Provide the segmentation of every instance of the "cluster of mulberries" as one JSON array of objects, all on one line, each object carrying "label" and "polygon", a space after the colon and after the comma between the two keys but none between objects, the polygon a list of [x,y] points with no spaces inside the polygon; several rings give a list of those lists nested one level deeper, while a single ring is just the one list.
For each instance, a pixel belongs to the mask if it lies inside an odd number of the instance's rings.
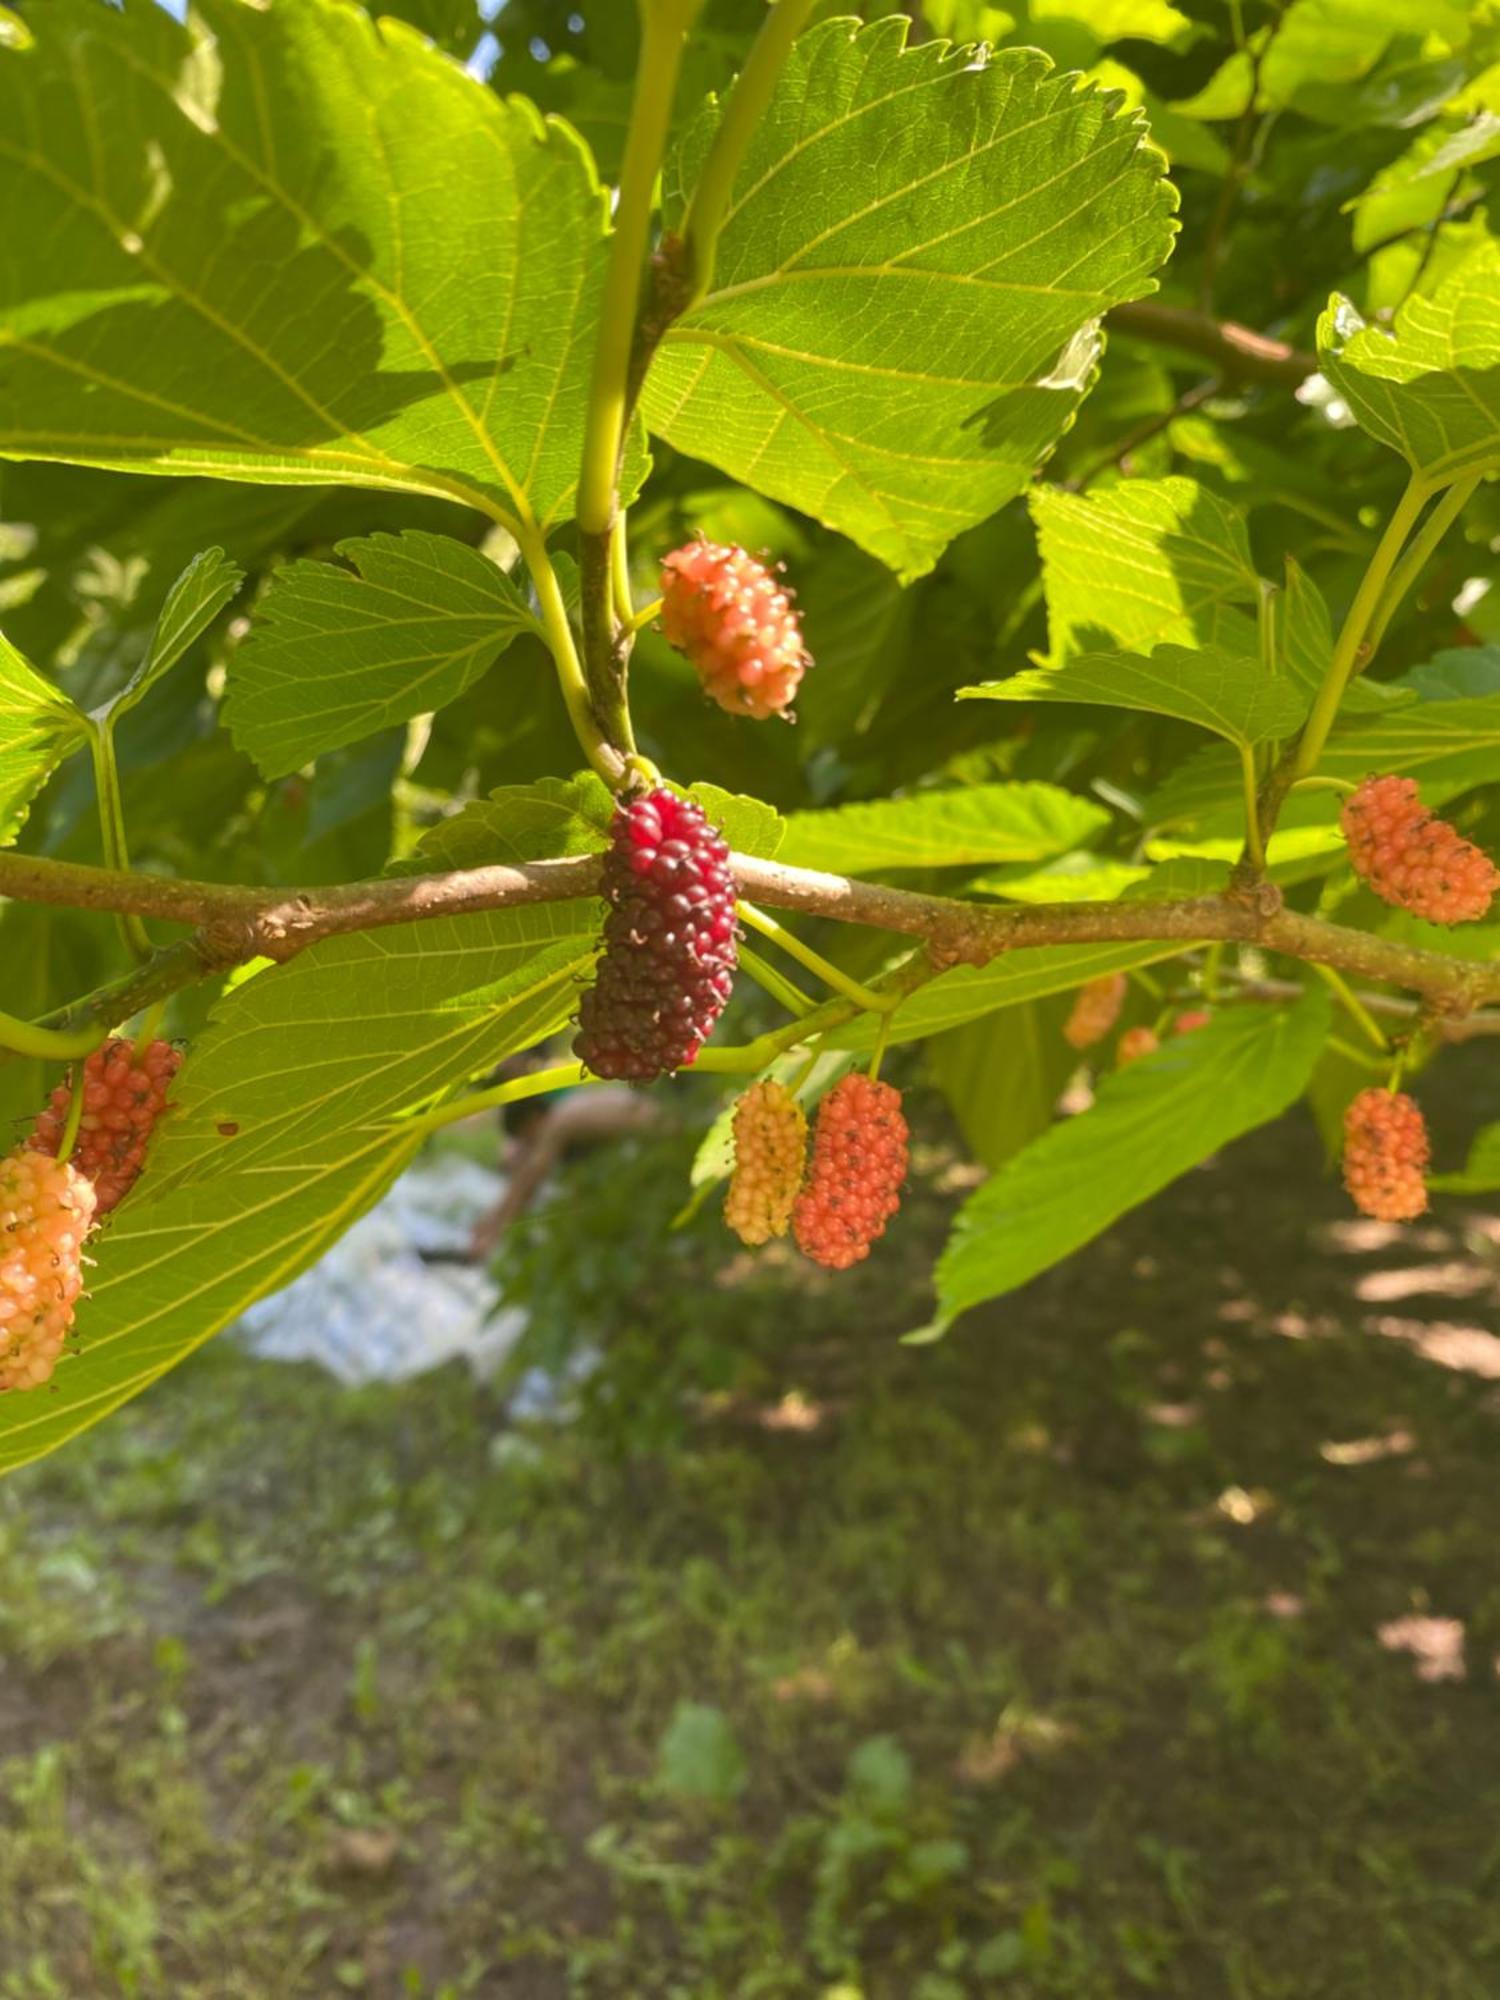
[{"label": "cluster of mulberries", "polygon": [[25,1147],[0,1160],[0,1391],[38,1387],[50,1378],[73,1322],[75,1306],[83,1285],[83,1244],[95,1216],[95,1194],[91,1182],[67,1163]]},{"label": "cluster of mulberries", "polygon": [[[170,1042],[157,1039],[138,1055],[131,1041],[113,1036],[89,1055],[83,1067],[84,1108],[70,1164],[93,1184],[99,1217],[113,1211],[140,1175],[154,1127],[165,1109],[170,1086],[183,1058]],[[58,1084],[35,1126],[30,1144],[37,1151],[56,1155],[70,1113],[72,1078]]]},{"label": "cluster of mulberries", "polygon": [[907,1130],[898,1089],[860,1074],[847,1075],[825,1096],[819,1110],[807,1180],[793,1210],[793,1229],[798,1245],[811,1260],[833,1269],[844,1269],[864,1259],[898,1208],[907,1169]]},{"label": "cluster of mulberries", "polygon": [[727,845],[696,803],[661,788],[621,803],[615,811],[610,845],[603,860],[602,893],[610,906],[594,984],[583,996],[574,1051],[591,1072],[602,1078],[648,1080],[692,1063],[730,996],[737,956],[734,884]]},{"label": "cluster of mulberries", "polygon": [[1118,1018],[1126,996],[1127,982],[1124,973],[1112,973],[1089,981],[1080,988],[1063,1031],[1065,1038],[1074,1049],[1082,1050],[1095,1044],[1108,1035]]},{"label": "cluster of mulberries", "polygon": [[1345,1184],[1358,1209],[1365,1215],[1387,1221],[1407,1221],[1425,1212],[1428,1205],[1425,1175],[1431,1155],[1422,1110],[1409,1095],[1372,1086],[1358,1093],[1345,1113],[1343,1169]]},{"label": "cluster of mulberries", "polygon": [[1341,825],[1355,872],[1385,901],[1434,923],[1448,924],[1483,919],[1500,884],[1500,871],[1488,856],[1445,821],[1430,814],[1422,803],[1414,780],[1388,774],[1367,778],[1346,801],[1341,812]]},{"label": "cluster of mulberries", "polygon": [[740,1100],[733,1118],[734,1168],[725,1203],[725,1221],[746,1245],[757,1246],[788,1232],[793,1207],[802,1183],[807,1139],[807,1121],[800,1105],[785,1085],[767,1078],[751,1086]]},{"label": "cluster of mulberries", "polygon": [[707,694],[728,712],[760,719],[786,712],[810,662],[790,593],[772,570],[739,547],[714,543],[700,538],[667,556],[662,565],[662,627],[668,642],[691,661]]},{"label": "cluster of mulberries", "polygon": [[1117,1064],[1123,1067],[1155,1052],[1160,1045],[1158,1036],[1150,1026],[1141,1025],[1129,1028],[1121,1034],[1117,1047]]}]

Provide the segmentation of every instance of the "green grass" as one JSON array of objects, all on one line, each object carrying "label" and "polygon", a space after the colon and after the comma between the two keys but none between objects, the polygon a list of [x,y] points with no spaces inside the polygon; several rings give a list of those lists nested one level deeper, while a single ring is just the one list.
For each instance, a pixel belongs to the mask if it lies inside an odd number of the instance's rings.
[{"label": "green grass", "polygon": [[[589,1162],[517,1263],[548,1340],[573,1324],[607,1339],[613,1359],[577,1427],[516,1431],[459,1368],[402,1388],[343,1393],[309,1371],[255,1364],[222,1343],[112,1423],[0,1490],[0,1995],[5,2000],[331,2000],[331,1996],[762,2000],[1115,2000],[1487,2000],[1500,1991],[1500,1770],[1495,1383],[1380,1336],[1374,1322],[1494,1326],[1493,1237],[1472,1239],[1469,1294],[1442,1293],[1462,1222],[1365,1252],[1309,1234],[1345,1214],[1300,1132],[1260,1137],[1153,1205],[1076,1263],[921,1351],[891,1338],[922,1317],[921,1263],[942,1225],[940,1154],[880,1261],[834,1284],[729,1256],[711,1219],[662,1245],[634,1233],[643,1186],[677,1195],[667,1156]],[[1426,1683],[1377,1630],[1409,1613],[1464,1619],[1469,1677]],[[1405,1447],[1354,1464],[1338,1447],[1400,1431]],[[1391,1270],[1416,1272],[1395,1304],[1358,1295]],[[712,1384],[684,1414],[684,1384]]]}]

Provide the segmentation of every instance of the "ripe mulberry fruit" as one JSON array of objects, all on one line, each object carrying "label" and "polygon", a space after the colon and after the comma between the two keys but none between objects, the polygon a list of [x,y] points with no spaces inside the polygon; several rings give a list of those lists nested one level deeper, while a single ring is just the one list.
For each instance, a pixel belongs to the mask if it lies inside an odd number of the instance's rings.
[{"label": "ripe mulberry fruit", "polygon": [[807,1136],[807,1120],[796,1098],[781,1083],[767,1079],[752,1085],[741,1098],[734,1115],[733,1128],[735,1165],[725,1204],[725,1221],[746,1245],[755,1246],[786,1235],[803,1177]]},{"label": "ripe mulberry fruit", "polygon": [[1122,1067],[1151,1054],[1160,1046],[1158,1036],[1150,1026],[1136,1026],[1123,1031],[1117,1047],[1117,1064]]},{"label": "ripe mulberry fruit", "polygon": [[0,1390],[34,1388],[49,1380],[70,1328],[83,1280],[83,1243],[95,1215],[95,1194],[91,1183],[68,1163],[23,1147],[0,1161]]},{"label": "ripe mulberry fruit", "polygon": [[1362,1214],[1386,1221],[1407,1221],[1425,1212],[1429,1204],[1424,1179],[1430,1156],[1429,1141],[1421,1108],[1409,1095],[1372,1087],[1359,1092],[1345,1112],[1343,1172],[1346,1188]]},{"label": "ripe mulberry fruit", "polygon": [[730,996],[737,956],[734,884],[727,845],[695,803],[662,788],[619,804],[614,815],[610,845],[603,858],[602,894],[610,907],[594,983],[583,997],[574,1051],[591,1072],[602,1078],[648,1080],[692,1063]]},{"label": "ripe mulberry fruit", "polygon": [[[112,1037],[89,1055],[84,1064],[84,1110],[70,1163],[93,1184],[99,1217],[115,1209],[139,1177],[154,1127],[166,1107],[169,1088],[182,1060],[180,1052],[164,1040],[153,1041],[138,1057],[132,1041]],[[58,1085],[38,1119],[30,1142],[36,1150],[53,1155],[58,1151],[70,1108],[72,1079]]]},{"label": "ripe mulberry fruit", "polygon": [[807,1183],[792,1212],[796,1243],[811,1260],[833,1269],[844,1269],[864,1259],[898,1208],[907,1168],[908,1127],[902,1114],[900,1093],[893,1086],[854,1073],[841,1080],[823,1099],[818,1116]]},{"label": "ripe mulberry fruit", "polygon": [[1082,1050],[1102,1040],[1114,1026],[1123,1005],[1127,989],[1125,974],[1113,973],[1089,981],[1080,988],[1063,1031],[1066,1039],[1074,1049]]},{"label": "ripe mulberry fruit", "polygon": [[662,627],[668,642],[691,661],[706,692],[726,711],[759,719],[786,712],[810,663],[791,594],[772,570],[737,546],[716,544],[700,538],[667,556],[662,567]]},{"label": "ripe mulberry fruit", "polygon": [[1415,781],[1388,774],[1367,778],[1343,804],[1341,825],[1355,872],[1386,902],[1434,923],[1449,924],[1483,919],[1500,882],[1500,871],[1485,853],[1423,807]]}]

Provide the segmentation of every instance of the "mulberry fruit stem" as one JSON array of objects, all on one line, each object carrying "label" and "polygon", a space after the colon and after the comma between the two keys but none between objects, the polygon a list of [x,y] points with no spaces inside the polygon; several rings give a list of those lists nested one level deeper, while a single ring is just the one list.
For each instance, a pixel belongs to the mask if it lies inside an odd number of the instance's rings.
[{"label": "mulberry fruit stem", "polygon": [[618,790],[627,778],[634,744],[624,700],[620,701],[607,726],[597,712],[583,668],[556,573],[540,536],[523,536],[519,542],[538,601],[545,639],[550,651],[574,733],[591,766],[612,790]]},{"label": "mulberry fruit stem", "polygon": [[77,1144],[87,1098],[86,1071],[80,1066],[73,1079],[67,1115],[59,1138],[55,1157],[65,1162],[71,1159]]},{"label": "mulberry fruit stem", "polygon": [[813,1011],[815,1004],[811,998],[758,953],[742,943],[739,947],[739,964],[764,991],[797,1018],[804,1018]]},{"label": "mulberry fruit stem", "polygon": [[615,516],[617,475],[629,409],[630,366],[640,308],[655,184],[665,146],[685,37],[699,9],[700,0],[652,0],[642,9],[642,37],[613,221],[613,232],[598,320],[599,332],[590,387],[576,506],[576,521],[582,535],[598,537],[609,534]]},{"label": "mulberry fruit stem", "polygon": [[696,304],[711,285],[717,246],[736,174],[795,38],[811,13],[814,0],[779,0],[764,20],[729,96],[684,218],[682,232],[687,258],[690,288],[686,305]]},{"label": "mulberry fruit stem", "polygon": [[[1293,780],[1313,774],[1322,754],[1347,686],[1362,664],[1361,653],[1392,572],[1417,523],[1433,489],[1414,471],[1370,560],[1337,639],[1330,663],[1295,751],[1290,773]],[[1269,836],[1270,826],[1263,826],[1263,832]]]},{"label": "mulberry fruit stem", "polygon": [[594,1084],[601,1080],[587,1072],[581,1063],[575,1061],[550,1066],[476,1092],[468,1093],[447,1103],[399,1121],[402,1135],[423,1136],[487,1111],[557,1090]]},{"label": "mulberry fruit stem", "polygon": [[874,1046],[868,1070],[868,1076],[872,1082],[877,1081],[882,1063],[888,1047],[894,1012],[893,1008],[884,1012],[880,1017]]},{"label": "mulberry fruit stem", "polygon": [[742,900],[735,905],[740,921],[775,943],[833,990],[868,1012],[887,1012],[896,1005],[897,996],[880,993],[854,979],[824,957],[787,927],[756,906]]},{"label": "mulberry fruit stem", "polygon": [[[114,740],[112,719],[106,714],[86,718],[96,781],[97,801],[105,864],[110,869],[128,874],[130,863]],[[139,915],[121,914],[118,927],[128,950],[142,964],[152,956],[154,947]]]},{"label": "mulberry fruit stem", "polygon": [[1389,1041],[1369,1010],[1335,968],[1313,961],[1312,969],[1329,987],[1339,1002],[1378,1050],[1389,1052]]},{"label": "mulberry fruit stem", "polygon": [[21,1056],[45,1061],[68,1060],[91,1053],[105,1038],[107,1029],[92,1025],[73,1029],[55,1028],[24,1021],[0,1012],[0,1048]]}]

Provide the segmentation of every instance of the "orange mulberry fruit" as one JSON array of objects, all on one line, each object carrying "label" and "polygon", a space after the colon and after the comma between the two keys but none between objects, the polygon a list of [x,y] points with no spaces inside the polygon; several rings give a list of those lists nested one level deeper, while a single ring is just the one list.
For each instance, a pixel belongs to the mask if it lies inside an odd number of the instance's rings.
[{"label": "orange mulberry fruit", "polygon": [[[84,1107],[79,1133],[71,1157],[71,1165],[93,1183],[98,1216],[112,1212],[139,1177],[154,1129],[167,1104],[168,1091],[183,1058],[170,1042],[155,1039],[138,1057],[132,1041],[113,1036],[90,1054],[84,1064]],[[71,1107],[72,1078],[58,1085],[36,1122],[30,1145],[38,1151],[56,1155]]]},{"label": "orange mulberry fruit", "polygon": [[772,569],[739,547],[714,543],[700,537],[664,558],[662,569],[662,629],[669,643],[691,661],[705,690],[726,712],[761,719],[786,712],[810,663],[791,593]]},{"label": "orange mulberry fruit", "polygon": [[1122,1067],[1151,1054],[1160,1046],[1158,1037],[1151,1027],[1142,1025],[1129,1028],[1122,1033],[1117,1048],[1117,1064]]},{"label": "orange mulberry fruit", "polygon": [[844,1269],[864,1259],[898,1208],[908,1162],[908,1130],[898,1089],[861,1074],[844,1077],[823,1099],[818,1115],[807,1182],[793,1209],[793,1228],[797,1244],[810,1259],[829,1268]]},{"label": "orange mulberry fruit", "polygon": [[1424,1177],[1430,1160],[1430,1145],[1421,1108],[1408,1094],[1371,1087],[1359,1092],[1345,1111],[1343,1168],[1345,1185],[1357,1208],[1367,1216],[1388,1221],[1407,1221],[1424,1213],[1429,1205]]},{"label": "orange mulberry fruit", "polygon": [[0,1390],[35,1388],[50,1379],[72,1324],[83,1281],[83,1244],[95,1216],[95,1192],[89,1180],[67,1163],[24,1146],[0,1160]]},{"label": "orange mulberry fruit", "polygon": [[1080,988],[1063,1031],[1066,1040],[1076,1049],[1081,1050],[1096,1044],[1110,1032],[1118,1018],[1126,996],[1127,982],[1124,973],[1111,973],[1089,981]]},{"label": "orange mulberry fruit", "polygon": [[767,1078],[751,1086],[740,1099],[733,1122],[735,1164],[725,1204],[725,1221],[744,1243],[753,1246],[786,1235],[803,1177],[808,1125],[801,1106],[785,1085]]},{"label": "orange mulberry fruit", "polygon": [[1368,777],[1343,804],[1340,821],[1354,870],[1384,901],[1434,923],[1447,924],[1478,920],[1485,917],[1500,881],[1500,871],[1487,855],[1447,822],[1430,814],[1422,804],[1416,783],[1409,778],[1387,775]]}]

